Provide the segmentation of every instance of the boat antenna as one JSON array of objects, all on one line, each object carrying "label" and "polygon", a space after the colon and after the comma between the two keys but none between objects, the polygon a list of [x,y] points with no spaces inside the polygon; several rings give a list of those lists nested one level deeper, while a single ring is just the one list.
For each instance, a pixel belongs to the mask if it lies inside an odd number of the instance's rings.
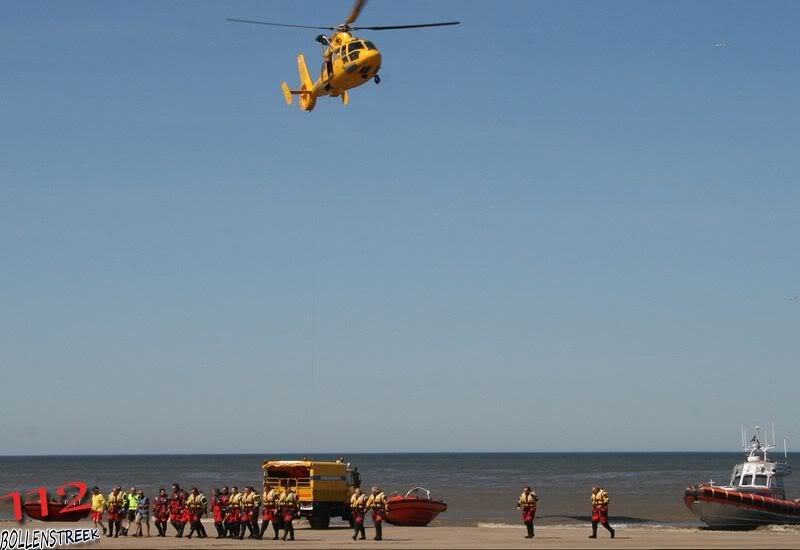
[{"label": "boat antenna", "polygon": [[777,445],[776,444],[775,428],[774,421],[772,424],[773,446]]},{"label": "boat antenna", "polygon": [[787,440],[788,439],[784,438],[784,458],[787,459],[788,457]]},{"label": "boat antenna", "polygon": [[745,439],[746,441],[745,429],[743,424],[742,423],[740,427],[741,429],[741,434],[742,448],[745,449],[747,448]]}]

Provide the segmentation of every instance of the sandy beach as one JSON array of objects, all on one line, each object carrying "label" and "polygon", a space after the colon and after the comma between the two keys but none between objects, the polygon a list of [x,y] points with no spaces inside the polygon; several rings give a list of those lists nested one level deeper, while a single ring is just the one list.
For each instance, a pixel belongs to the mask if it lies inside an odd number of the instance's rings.
[{"label": "sandy beach", "polygon": [[[644,528],[618,528],[615,540],[611,540],[606,533],[600,533],[597,540],[588,539],[589,528],[553,527],[539,527],[533,540],[524,539],[524,526],[518,528],[442,527],[415,528],[388,526],[384,529],[384,540],[379,542],[371,540],[373,530],[367,529],[368,540],[355,542],[350,538],[352,533],[347,527],[336,527],[326,530],[312,530],[300,523],[296,530],[296,540],[292,542],[265,540],[220,540],[210,537],[206,539],[126,537],[114,539],[103,538],[90,544],[95,547],[128,549],[139,548],[175,549],[206,548],[305,548],[309,549],[374,547],[391,548],[516,548],[618,548],[633,549],[666,548],[797,548],[800,544],[800,528],[772,527],[749,532],[711,531],[698,529]],[[47,523],[30,521],[21,525],[3,522],[0,529],[60,529],[91,528],[91,523],[87,521],[76,523]],[[214,532],[213,524],[207,524],[207,531]]]}]

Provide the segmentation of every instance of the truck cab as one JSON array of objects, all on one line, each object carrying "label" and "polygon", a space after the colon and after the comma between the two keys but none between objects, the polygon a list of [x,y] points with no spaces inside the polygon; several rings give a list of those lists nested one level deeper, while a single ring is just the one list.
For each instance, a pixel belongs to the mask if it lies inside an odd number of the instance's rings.
[{"label": "truck cab", "polygon": [[290,486],[297,495],[299,504],[299,515],[308,519],[310,526],[315,529],[324,529],[329,527],[331,517],[340,517],[348,522],[351,518],[349,502],[354,489],[360,486],[360,475],[357,468],[352,469],[342,461],[331,462],[307,460],[264,461],[262,467],[264,474],[264,487],[267,491],[273,488],[282,493]]}]

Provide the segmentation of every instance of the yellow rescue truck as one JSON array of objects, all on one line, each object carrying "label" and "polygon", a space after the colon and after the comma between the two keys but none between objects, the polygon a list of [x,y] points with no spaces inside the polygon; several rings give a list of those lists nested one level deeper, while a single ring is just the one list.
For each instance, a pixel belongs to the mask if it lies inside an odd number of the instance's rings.
[{"label": "yellow rescue truck", "polygon": [[354,489],[360,486],[360,475],[357,468],[351,469],[343,461],[327,462],[308,460],[290,461],[283,460],[279,461],[264,461],[262,467],[264,474],[264,488],[268,490],[274,488],[283,494],[287,487],[292,487],[298,497],[300,516],[307,518],[311,527],[315,529],[327,529],[332,517],[340,517],[344,520],[351,521],[349,501]]}]

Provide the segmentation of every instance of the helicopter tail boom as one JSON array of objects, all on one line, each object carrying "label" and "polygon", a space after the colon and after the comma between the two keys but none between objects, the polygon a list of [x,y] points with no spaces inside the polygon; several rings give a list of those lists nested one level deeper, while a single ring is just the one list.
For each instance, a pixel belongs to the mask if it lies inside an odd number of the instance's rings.
[{"label": "helicopter tail boom", "polygon": [[314,84],[307,67],[303,54],[299,54],[297,60],[301,84],[301,88],[299,92],[300,98],[300,106],[302,110],[310,111],[313,109],[316,103],[316,97],[313,92]]}]

